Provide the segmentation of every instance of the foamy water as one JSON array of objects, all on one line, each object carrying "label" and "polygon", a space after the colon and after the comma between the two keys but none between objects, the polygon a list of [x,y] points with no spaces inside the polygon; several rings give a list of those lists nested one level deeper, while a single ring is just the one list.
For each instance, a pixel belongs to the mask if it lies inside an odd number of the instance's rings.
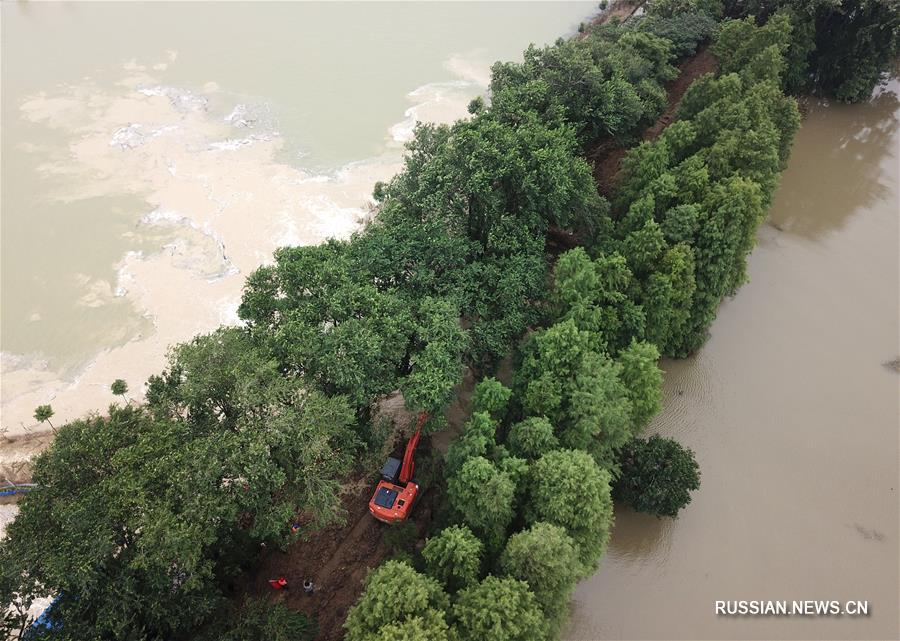
[{"label": "foamy water", "polygon": [[445,65],[458,79],[425,85],[408,93],[409,109],[386,131],[382,155],[346,165],[331,174],[314,174],[276,160],[282,141],[267,103],[235,104],[225,118],[215,116],[208,107],[211,100],[223,100],[218,85],[209,82],[202,90],[162,85],[155,74],[177,62],[177,52],[170,51],[163,61],[147,65],[127,62],[113,88],[87,80],[29,96],[20,106],[20,117],[70,138],[69,157],[44,162],[41,172],[73,178],[68,189],[53,196],[68,203],[115,193],[143,193],[147,211],[139,213],[130,234],[138,237],[163,231],[169,239],[151,251],[126,251],[117,263],[115,281],[77,275],[77,285],[86,291],[77,304],[100,307],[115,298],[126,298],[153,327],[119,346],[104,350],[71,377],[53,369],[38,355],[2,354],[3,379],[2,394],[3,425],[12,433],[35,427],[32,413],[38,404],[52,403],[57,424],[105,407],[114,400],[108,386],[114,378],[124,378],[134,389],[164,366],[168,346],[221,325],[239,323],[236,312],[245,278],[254,268],[269,261],[276,246],[317,244],[328,238],[346,238],[359,228],[369,210],[373,185],[394,175],[401,167],[402,144],[410,139],[417,121],[450,122],[466,115],[467,101],[484,92],[489,78],[487,62],[455,55]]}]

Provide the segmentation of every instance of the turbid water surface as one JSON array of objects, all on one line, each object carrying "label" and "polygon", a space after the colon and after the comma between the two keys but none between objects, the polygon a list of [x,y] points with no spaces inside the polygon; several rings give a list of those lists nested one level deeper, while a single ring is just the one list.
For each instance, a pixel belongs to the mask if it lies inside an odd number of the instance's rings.
[{"label": "turbid water surface", "polygon": [[571,32],[597,8],[594,2],[450,3],[71,2],[67,3],[2,2],[2,336],[2,426],[12,432],[34,427],[33,407],[50,402],[61,422],[113,402],[108,383],[121,376],[138,393],[147,376],[162,369],[167,346],[236,319],[235,312],[245,277],[280,245],[318,243],[330,236],[347,237],[365,215],[374,181],[388,179],[399,170],[402,148],[417,120],[447,122],[466,115],[466,102],[485,92],[491,63],[498,59],[518,59],[529,42],[546,43]]}]

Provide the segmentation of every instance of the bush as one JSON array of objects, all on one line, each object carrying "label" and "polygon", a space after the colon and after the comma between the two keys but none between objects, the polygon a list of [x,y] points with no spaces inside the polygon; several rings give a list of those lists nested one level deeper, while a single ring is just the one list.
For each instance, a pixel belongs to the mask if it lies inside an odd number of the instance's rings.
[{"label": "bush", "polygon": [[429,539],[422,553],[427,573],[442,583],[449,591],[454,592],[476,582],[479,577],[484,546],[478,538],[465,526],[451,526],[441,531],[437,536]]},{"label": "bush", "polygon": [[700,488],[700,473],[693,452],[673,440],[654,435],[647,439],[635,439],[624,448],[620,454],[621,475],[614,487],[614,497],[637,511],[662,516],[676,517],[680,510],[691,502],[690,492]]}]

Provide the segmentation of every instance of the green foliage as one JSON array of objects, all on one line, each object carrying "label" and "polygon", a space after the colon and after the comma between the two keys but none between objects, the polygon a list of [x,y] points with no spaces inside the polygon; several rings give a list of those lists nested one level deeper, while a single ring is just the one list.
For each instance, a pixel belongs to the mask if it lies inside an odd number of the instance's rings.
[{"label": "green foliage", "polygon": [[516,485],[510,475],[485,458],[480,456],[469,459],[462,465],[457,473],[449,479],[447,493],[448,503],[460,520],[482,539],[490,553],[500,545],[515,512],[515,500]]},{"label": "green foliage", "polygon": [[799,124],[799,114],[794,100],[785,97],[780,88],[792,30],[790,18],[780,13],[760,28],[751,19],[730,21],[723,26],[714,46],[724,74],[719,76],[708,75],[695,81],[685,94],[678,110],[678,121],[664,131],[655,142],[643,144],[631,151],[623,162],[623,179],[617,203],[624,214],[616,226],[618,240],[606,242],[602,250],[620,252],[633,278],[627,288],[627,294],[646,319],[646,334],[633,334],[634,338],[650,340],[665,354],[683,356],[699,347],[723,297],[734,292],[746,279],[746,257],[755,242],[755,234],[773,194]]},{"label": "green foliage", "polygon": [[392,634],[404,635],[411,639],[416,639],[429,630],[439,633],[445,629],[444,613],[448,608],[450,602],[436,580],[418,573],[404,562],[388,561],[371,572],[365,582],[365,588],[359,600],[350,610],[344,625],[347,641],[368,641],[381,638],[395,638]]},{"label": "green foliage", "polygon": [[[623,141],[632,137],[655,118],[665,105],[665,96],[660,84],[675,77],[676,71],[669,63],[671,53],[669,41],[652,34],[608,26],[591,30],[582,38],[557,41],[554,45],[540,49],[532,46],[525,52],[523,63],[496,63],[492,69],[491,91],[494,111],[506,120],[517,120],[530,111],[538,113],[545,122],[567,121],[575,125],[580,142],[584,147],[610,137]],[[662,104],[653,99],[662,94]]]},{"label": "green foliage", "polygon": [[376,634],[363,637],[368,640],[375,641],[456,641],[457,638],[453,630],[449,628],[443,613],[435,610],[427,610],[420,615],[411,616],[399,623],[394,623],[383,626]]},{"label": "green foliage", "polygon": [[128,390],[128,386],[126,382],[122,379],[116,379],[110,386],[111,391],[114,395],[123,397],[127,394]]},{"label": "green foliage", "polygon": [[621,475],[614,487],[614,497],[638,511],[661,516],[676,517],[679,510],[691,502],[690,492],[699,489],[700,473],[692,451],[684,448],[674,440],[653,435],[648,439],[636,439],[627,445],[620,454]]},{"label": "green foliage", "polygon": [[529,528],[511,536],[502,555],[500,564],[504,574],[526,582],[537,599],[553,636],[559,632],[568,610],[568,602],[578,580],[580,563],[577,546],[562,527],[539,522]]},{"label": "green foliage", "polygon": [[631,345],[620,353],[617,360],[621,367],[620,377],[630,401],[632,428],[633,433],[639,433],[659,411],[661,391],[662,373],[658,366],[659,352],[655,345],[645,342],[632,341]]},{"label": "green foliage", "polygon": [[311,641],[316,637],[317,631],[315,623],[302,613],[291,609],[282,602],[272,602],[263,598],[255,598],[246,600],[243,605],[229,620],[225,631],[216,631],[215,637],[211,634],[206,636],[210,641],[214,638],[218,641],[258,641],[262,640],[273,641]]},{"label": "green foliage", "polygon": [[577,328],[574,320],[568,319],[539,332],[534,333],[525,349],[522,365],[516,375],[523,409],[527,415],[547,417],[555,427],[561,444],[565,447],[584,449],[591,447],[600,460],[611,464],[614,451],[632,437],[631,402],[620,379],[621,366],[603,354],[593,350],[591,332]]},{"label": "green foliage", "polygon": [[699,14],[711,17],[717,19],[721,17],[723,12],[723,0],[652,0],[648,4],[647,10],[650,15],[668,19],[678,18],[681,14]]},{"label": "green foliage", "polygon": [[760,21],[779,15],[789,18],[793,31],[789,49],[785,55],[787,62],[785,85],[788,90],[797,92],[810,90],[848,102],[864,101],[870,97],[874,88],[882,79],[900,50],[900,4],[892,0],[729,0],[728,7],[730,15],[753,16]]},{"label": "green foliage", "polygon": [[710,39],[716,28],[716,19],[707,14],[700,12],[685,12],[666,17],[653,13],[629,22],[628,27],[669,40],[672,44],[672,53],[675,58],[682,58],[691,56],[697,51],[697,45]]},{"label": "green foliage", "polygon": [[354,414],[344,399],[302,389],[300,381],[279,372],[276,363],[255,350],[246,333],[237,329],[224,329],[175,348],[166,371],[150,379],[146,408],[111,406],[108,418],[95,417],[63,425],[53,445],[35,460],[33,476],[38,486],[21,504],[21,510],[3,542],[3,598],[61,595],[57,608],[70,638],[153,636],[171,639],[204,622],[221,605],[220,580],[239,571],[242,563],[264,540],[279,544],[289,541],[288,521],[299,510],[313,516],[313,527],[335,521],[341,514],[338,480],[351,469],[356,440],[350,428]]},{"label": "green foliage", "polygon": [[513,454],[528,460],[534,460],[551,450],[558,449],[559,443],[551,423],[544,417],[531,417],[512,426],[508,435],[507,444]]},{"label": "green foliage", "polygon": [[40,422],[48,422],[52,428],[52,423],[50,423],[50,419],[54,415],[54,411],[51,406],[51,405],[47,404],[36,407],[33,415],[34,419]]},{"label": "green foliage", "polygon": [[493,417],[498,420],[502,418],[506,410],[512,391],[494,378],[490,377],[482,380],[475,386],[472,399],[473,412],[484,412],[489,414]]},{"label": "green foliage", "polygon": [[421,319],[417,325],[416,340],[419,344],[414,346],[414,354],[410,359],[411,371],[401,386],[407,406],[414,409],[427,411],[433,415],[440,414],[450,401],[454,387],[459,383],[462,377],[462,354],[467,345],[467,335],[459,326],[459,311],[449,301],[427,298],[420,307]]},{"label": "green foliage", "polygon": [[580,565],[577,570],[579,578],[589,575],[595,568],[606,547],[610,535],[613,519],[612,501],[610,497],[610,475],[608,471],[601,469],[587,453],[577,450],[557,450],[546,454],[533,464],[531,468],[525,513],[526,521],[531,524],[544,522],[562,527],[578,546]]},{"label": "green foliage", "polygon": [[479,584],[466,588],[459,593],[452,611],[460,641],[536,641],[545,639],[546,627],[538,602],[526,583],[512,578],[499,578],[489,575]]},{"label": "green foliage", "polygon": [[476,412],[471,417],[469,421],[464,425],[462,435],[451,444],[448,450],[446,458],[446,469],[451,475],[456,473],[465,462],[474,457],[487,457],[496,445],[495,437],[496,425],[490,415],[484,412]]},{"label": "green foliage", "polygon": [[455,525],[444,529],[435,537],[429,539],[422,553],[428,574],[442,583],[448,591],[453,592],[475,583],[479,577],[484,545],[467,527]]}]

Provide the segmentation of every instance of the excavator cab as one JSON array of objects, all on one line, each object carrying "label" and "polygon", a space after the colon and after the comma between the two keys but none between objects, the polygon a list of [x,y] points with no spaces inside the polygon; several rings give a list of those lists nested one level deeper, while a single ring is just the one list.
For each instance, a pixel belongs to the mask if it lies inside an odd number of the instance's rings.
[{"label": "excavator cab", "polygon": [[369,503],[369,510],[376,519],[386,523],[393,523],[405,520],[408,516],[419,490],[419,486],[412,478],[414,467],[414,455],[421,433],[421,429],[427,417],[427,413],[422,412],[419,416],[415,432],[408,442],[403,460],[392,457],[388,458],[381,471],[381,478]]}]

